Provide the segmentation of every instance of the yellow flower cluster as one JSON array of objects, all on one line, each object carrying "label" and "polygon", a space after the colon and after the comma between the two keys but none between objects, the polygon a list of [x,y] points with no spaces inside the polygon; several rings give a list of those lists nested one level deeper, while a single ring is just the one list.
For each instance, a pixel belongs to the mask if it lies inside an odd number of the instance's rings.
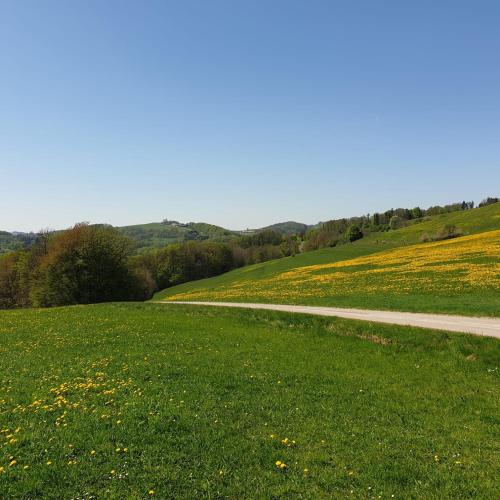
[{"label": "yellow flower cluster", "polygon": [[400,294],[423,293],[456,294],[474,290],[500,291],[500,230],[496,230],[444,241],[426,243],[402,247],[344,261],[300,267],[259,280],[239,280],[229,285],[222,285],[216,288],[196,290],[171,296],[168,300],[230,300],[261,299],[265,300],[296,299],[307,297],[330,297],[338,295],[372,294],[389,293]]}]

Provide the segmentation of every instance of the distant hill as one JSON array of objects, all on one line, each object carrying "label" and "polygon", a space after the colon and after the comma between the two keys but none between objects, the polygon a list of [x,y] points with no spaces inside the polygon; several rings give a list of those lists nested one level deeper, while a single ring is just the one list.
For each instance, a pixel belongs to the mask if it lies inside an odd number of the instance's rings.
[{"label": "distant hill", "polygon": [[196,240],[208,240],[224,242],[237,238],[240,233],[228,230],[224,228],[206,223],[182,223],[175,221],[166,221],[159,223],[152,223],[119,227],[117,229],[130,238],[137,242],[139,251],[149,248],[158,248],[172,243]]},{"label": "distant hill", "polygon": [[[127,226],[117,227],[118,230],[131,239],[137,242],[137,250],[139,253],[149,248],[159,248],[169,244],[194,240],[210,240],[220,242],[225,242],[239,237],[241,232],[233,231],[211,224],[200,222],[181,223],[176,221],[164,221],[164,222],[140,224]],[[36,233],[29,233],[0,231],[0,254],[29,247],[35,242],[37,236]]]},{"label": "distant hill", "polygon": [[36,238],[36,233],[30,233],[14,232],[12,233],[4,231],[0,231],[0,254],[22,249],[27,248],[32,245]]},{"label": "distant hill", "polygon": [[267,230],[271,230],[283,234],[291,235],[292,234],[299,234],[306,231],[310,227],[306,224],[301,223],[293,221],[288,221],[286,222],[278,223],[264,227],[255,231],[256,232]]},{"label": "distant hill", "polygon": [[[195,240],[210,240],[218,242],[226,242],[237,239],[244,235],[252,235],[264,231],[273,231],[282,235],[291,235],[304,233],[314,229],[321,230],[323,226],[337,221],[332,221],[310,225],[293,221],[282,222],[256,229],[250,229],[243,231],[230,230],[216,225],[200,222],[184,223],[166,219],[161,222],[157,222],[117,227],[119,231],[137,243],[137,252],[140,253],[150,248],[160,248],[169,244]],[[36,233],[8,232],[0,230],[0,254],[29,247],[35,242],[37,237]],[[439,216],[432,213],[432,218],[437,226],[444,220],[462,225],[462,210],[459,203],[443,207],[429,207],[428,212],[435,211]],[[418,223],[421,230],[434,228],[432,222],[425,225],[419,225],[424,221],[429,222],[429,218],[420,216],[413,220],[406,221],[405,224],[412,226]],[[488,204],[498,202],[498,198],[488,198],[481,203]],[[455,214],[448,217],[448,213],[441,213],[435,209],[442,209],[446,212],[451,212]],[[388,237],[380,235],[380,239],[384,241]],[[405,209],[397,209],[394,213],[400,211]],[[402,235],[407,233],[398,232]]]},{"label": "distant hill", "polygon": [[[219,226],[201,222],[194,222],[184,223],[172,220],[164,220],[166,221],[117,227],[118,230],[128,237],[137,242],[137,249],[139,253],[150,248],[159,248],[174,243],[197,240],[210,240],[218,242],[227,242],[238,238],[244,234],[254,234],[266,230],[272,230],[281,234],[295,234],[303,232],[310,226],[292,221],[274,224],[263,228],[244,231],[237,231],[229,230]],[[29,247],[36,239],[36,233],[8,232],[0,231],[0,254]]]}]

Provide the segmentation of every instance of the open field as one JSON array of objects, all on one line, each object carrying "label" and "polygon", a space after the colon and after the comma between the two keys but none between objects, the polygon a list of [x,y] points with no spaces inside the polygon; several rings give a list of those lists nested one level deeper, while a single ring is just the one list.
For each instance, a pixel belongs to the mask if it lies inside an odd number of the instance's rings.
[{"label": "open field", "polygon": [[0,312],[0,490],[4,497],[103,498],[190,497],[271,497],[293,495],[305,497],[401,498],[494,497],[498,489],[498,415],[500,411],[498,367],[500,360],[498,340],[327,318],[261,311],[243,311],[178,305],[174,308],[151,304],[111,304],[105,305]]},{"label": "open field", "polygon": [[[472,315],[500,316],[500,230],[494,230],[447,240],[399,247],[376,253],[356,256],[369,246],[348,245],[330,250],[331,261],[325,261],[325,251],[305,253],[300,266],[298,257],[286,259],[287,268],[280,262],[272,262],[237,270],[215,278],[185,284],[165,290],[156,295],[157,300],[256,302],[322,305],[429,312],[439,312]],[[353,257],[347,257],[350,249]],[[317,257],[317,263],[312,262]]]}]

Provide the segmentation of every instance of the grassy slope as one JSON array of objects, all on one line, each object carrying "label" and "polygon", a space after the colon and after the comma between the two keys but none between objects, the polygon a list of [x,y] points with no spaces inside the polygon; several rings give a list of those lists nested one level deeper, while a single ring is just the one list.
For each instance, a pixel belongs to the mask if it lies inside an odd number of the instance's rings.
[{"label": "grassy slope", "polygon": [[225,300],[217,297],[215,292],[222,291],[245,281],[248,292],[245,297],[230,299],[236,301],[275,302],[304,304],[348,306],[402,310],[497,315],[500,310],[500,295],[497,290],[463,294],[449,293],[445,290],[441,293],[413,293],[409,294],[363,293],[325,296],[315,295],[287,297],[285,288],[265,297],[261,295],[252,296],[252,282],[258,284],[266,280],[271,281],[281,273],[305,266],[327,264],[355,258],[394,248],[418,243],[423,233],[433,234],[445,224],[453,224],[462,229],[465,235],[500,229],[500,203],[470,211],[445,214],[428,219],[399,230],[382,233],[374,233],[352,244],[305,253],[296,256],[238,269],[217,277],[188,283],[164,290],[155,295],[155,300],[190,299],[184,294],[196,292],[196,300]]},{"label": "grassy slope", "polygon": [[[0,312],[0,490],[5,497],[87,498],[145,498],[152,489],[159,498],[299,496],[306,498],[331,497],[461,498],[468,497],[492,498],[497,490],[499,401],[498,340],[300,315],[150,304],[117,304],[53,309]],[[289,467],[281,473],[274,464],[283,460]],[[295,447],[281,444],[283,438],[296,441]]]}]

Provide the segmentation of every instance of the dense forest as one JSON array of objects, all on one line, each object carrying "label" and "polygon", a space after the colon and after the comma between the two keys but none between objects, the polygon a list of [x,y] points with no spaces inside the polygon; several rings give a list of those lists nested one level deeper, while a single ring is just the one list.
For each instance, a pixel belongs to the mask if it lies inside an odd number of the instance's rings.
[{"label": "dense forest", "polygon": [[[68,230],[55,232],[44,231],[30,237],[20,248],[0,256],[0,308],[40,307],[113,301],[148,300],[155,291],[189,281],[211,277],[242,266],[293,255],[299,252],[350,243],[372,232],[386,232],[419,222],[430,216],[474,208],[474,202],[462,202],[443,206],[435,206],[424,210],[417,207],[410,209],[392,209],[382,213],[327,221],[307,231],[302,225],[296,226],[301,232],[297,234],[269,229],[253,233],[233,235],[226,241],[215,241],[208,239],[190,239],[161,247],[137,250],[139,243],[112,226],[79,224]],[[424,241],[460,236],[460,228],[444,227],[436,235],[426,236]],[[479,207],[498,202],[498,198],[487,198],[480,203]]]}]

